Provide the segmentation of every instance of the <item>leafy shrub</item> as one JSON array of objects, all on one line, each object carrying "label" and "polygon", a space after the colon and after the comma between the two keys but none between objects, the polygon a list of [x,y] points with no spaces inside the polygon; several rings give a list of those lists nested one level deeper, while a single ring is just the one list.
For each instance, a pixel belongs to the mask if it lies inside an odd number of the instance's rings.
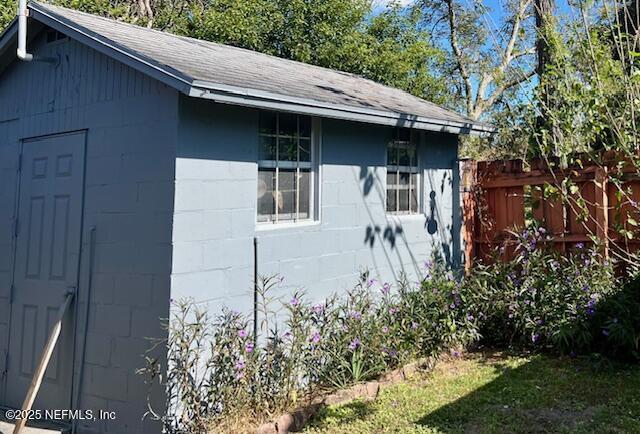
[{"label": "leafy shrub", "polygon": [[604,260],[598,252],[597,246],[590,248],[578,243],[572,251],[562,254],[551,249],[551,244],[544,228],[526,230],[517,235],[516,258],[508,263],[496,262],[490,265],[478,265],[466,281],[468,293],[473,295],[472,305],[482,319],[479,329],[485,343],[493,345],[556,350],[567,354],[590,353],[596,352],[608,357],[637,357],[638,341],[640,330],[640,291],[625,287],[615,276],[611,261]]},{"label": "leafy shrub", "polygon": [[307,301],[304,292],[298,292],[283,304],[284,316],[279,321],[269,298],[270,291],[280,280],[275,277],[261,279],[261,335],[256,338],[248,328],[250,320],[242,314],[225,310],[215,318],[189,301],[180,301],[173,305],[168,341],[156,343],[168,352],[167,367],[149,357],[147,367],[140,371],[167,390],[167,410],[165,415],[150,411],[151,415],[162,420],[167,432],[202,432],[212,425],[241,414],[247,417],[270,416],[324,389],[338,388],[376,377],[410,359],[423,356],[435,356],[444,350],[466,344],[478,338],[476,318],[469,314],[469,299],[464,287],[439,265],[429,263],[425,268],[425,276],[418,282],[410,283],[404,278],[393,292],[391,284],[377,281],[364,273],[357,285],[343,297],[332,296],[322,303],[314,304]]}]

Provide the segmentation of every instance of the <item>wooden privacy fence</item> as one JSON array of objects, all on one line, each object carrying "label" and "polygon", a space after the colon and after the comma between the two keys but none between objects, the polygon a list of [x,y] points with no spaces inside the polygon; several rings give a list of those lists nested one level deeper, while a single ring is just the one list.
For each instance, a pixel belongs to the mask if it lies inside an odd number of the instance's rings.
[{"label": "wooden privacy fence", "polygon": [[[522,160],[510,160],[486,162],[467,160],[461,162],[461,180],[464,224],[463,233],[467,268],[476,260],[491,261],[498,251],[504,261],[515,257],[514,231],[522,230],[527,224],[537,221],[552,238],[553,247],[562,253],[569,250],[579,243],[589,244],[598,239],[607,257],[613,253],[619,257],[638,249],[640,242],[636,237],[629,238],[625,231],[633,233],[636,229],[638,206],[634,203],[640,200],[640,178],[633,167],[617,164],[616,159],[610,156],[605,164],[588,163],[579,168],[558,169],[557,161],[550,165],[544,160],[533,160],[526,171]],[[554,190],[562,191],[563,180],[571,181],[572,187],[564,198],[561,194],[553,194]],[[617,186],[612,180],[613,174],[619,182]]]}]

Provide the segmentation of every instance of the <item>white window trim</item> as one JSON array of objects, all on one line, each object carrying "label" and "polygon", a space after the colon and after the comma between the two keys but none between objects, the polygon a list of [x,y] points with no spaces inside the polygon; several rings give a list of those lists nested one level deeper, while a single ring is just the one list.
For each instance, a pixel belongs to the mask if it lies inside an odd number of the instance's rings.
[{"label": "white window trim", "polygon": [[[297,162],[266,160],[258,160],[257,169],[265,168],[297,168],[310,169],[310,192],[309,217],[304,219],[276,221],[259,221],[258,207],[256,198],[256,210],[255,215],[256,229],[260,231],[276,229],[283,229],[296,227],[313,226],[320,224],[321,217],[320,208],[321,186],[321,167],[322,149],[321,118],[315,117],[311,117],[310,158],[311,162]],[[260,134],[258,131],[258,138],[259,140]],[[260,146],[260,142],[258,139],[258,146]]]},{"label": "white window trim", "polygon": [[[390,167],[388,159],[388,153],[389,143],[385,148],[385,156],[386,160],[385,171],[385,182],[384,209],[387,216],[397,219],[403,219],[418,218],[422,217],[423,211],[423,174],[421,170],[421,166],[420,145],[422,136],[412,131],[410,134],[416,139],[410,141],[392,140],[391,142],[395,148],[408,148],[415,147],[416,153],[416,160],[414,166],[402,166],[398,165],[394,166],[394,173],[398,177],[400,173],[410,173],[409,180],[409,190],[411,190],[411,175],[416,174],[416,203],[417,209],[414,211],[411,210],[411,198],[409,198],[409,211],[389,211],[387,206],[388,176]],[[399,205],[399,193],[400,189],[396,188],[396,210]],[[398,182],[398,178],[396,178],[396,182]]]}]

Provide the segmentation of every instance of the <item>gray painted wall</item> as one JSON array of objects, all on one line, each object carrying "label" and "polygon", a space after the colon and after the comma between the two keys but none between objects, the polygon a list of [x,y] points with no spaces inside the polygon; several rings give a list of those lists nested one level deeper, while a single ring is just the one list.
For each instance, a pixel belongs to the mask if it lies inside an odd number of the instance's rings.
[{"label": "gray painted wall", "polygon": [[[60,55],[60,65],[15,63],[0,75],[0,202],[9,206],[0,207],[0,355],[7,349],[10,306],[8,301],[13,265],[13,233],[20,139],[87,128],[87,139],[83,243],[76,336],[85,334],[82,320],[87,304],[89,229],[95,225],[97,237],[83,385],[80,395],[80,408],[115,410],[118,420],[81,428],[103,432],[158,432],[158,425],[139,421],[146,408],[146,388],[134,370],[143,365],[142,354],[149,345],[145,338],[162,336],[159,318],[168,316],[169,298],[192,297],[218,311],[223,304],[247,313],[252,307],[253,237],[259,237],[259,269],[261,274],[279,273],[286,278],[278,293],[282,296],[302,287],[316,300],[351,287],[365,267],[383,281],[394,281],[402,271],[415,278],[434,247],[443,251],[453,263],[459,255],[459,216],[457,204],[457,137],[441,134],[423,134],[419,153],[423,174],[424,215],[394,218],[384,212],[384,192],[386,145],[393,133],[391,128],[324,119],[321,123],[320,221],[286,228],[256,226],[256,200],[258,137],[258,111],[187,98],[149,78],[75,42],[65,40],[46,45],[41,37],[31,45],[36,55]],[[0,372],[4,372],[4,357],[0,357]],[[0,381],[0,404],[5,392]],[[80,362],[77,356],[75,372],[80,372]]]},{"label": "gray painted wall", "polygon": [[[87,128],[84,228],[79,303],[77,307],[78,337],[85,333],[82,320],[87,305],[88,243],[89,227],[95,226],[97,239],[83,387],[80,398],[80,408],[115,411],[118,420],[91,425],[92,429],[101,432],[159,432],[158,425],[140,420],[146,409],[146,387],[135,369],[144,365],[142,355],[149,344],[144,338],[163,336],[158,318],[167,317],[170,283],[175,151],[178,109],[177,92],[76,42],[64,40],[48,44],[40,37],[31,46],[36,55],[58,55],[62,61],[56,66],[43,63],[14,63],[0,75],[0,204],[0,297],[0,373],[4,372],[5,353],[8,339],[9,293],[13,263],[13,223],[18,179],[17,170],[20,139]],[[3,382],[0,381],[0,403],[3,403]],[[76,344],[76,356],[80,355],[81,343]],[[76,357],[76,379],[80,362]]]},{"label": "gray painted wall", "polygon": [[252,310],[253,236],[259,239],[259,274],[279,273],[285,279],[277,295],[288,296],[293,290],[304,288],[315,301],[351,287],[357,280],[360,270],[368,269],[382,281],[394,282],[402,272],[415,279],[434,248],[440,249],[452,263],[459,259],[459,215],[458,200],[457,137],[443,134],[426,133],[421,136],[419,155],[424,184],[423,195],[425,214],[393,218],[385,213],[384,206],[386,167],[386,146],[393,133],[391,128],[324,119],[321,123],[320,221],[286,228],[256,225],[256,200],[258,141],[258,111],[240,107],[218,105],[210,102],[181,98],[176,171],[175,210],[173,234],[172,298],[191,297],[198,302],[210,304],[215,312],[225,305],[245,313]]}]

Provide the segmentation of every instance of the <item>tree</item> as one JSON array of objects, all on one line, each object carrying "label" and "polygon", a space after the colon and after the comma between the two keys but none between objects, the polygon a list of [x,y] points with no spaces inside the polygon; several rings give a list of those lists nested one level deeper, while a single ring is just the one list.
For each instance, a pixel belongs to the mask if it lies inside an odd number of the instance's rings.
[{"label": "tree", "polygon": [[459,97],[468,116],[474,119],[480,119],[496,108],[506,96],[517,99],[518,87],[533,77],[536,73],[534,63],[536,50],[535,43],[531,36],[534,25],[533,0],[511,0],[506,3],[507,16],[500,24],[495,23],[489,14],[489,9],[479,2],[464,4],[457,0],[423,0],[417,6],[422,12],[424,25],[434,29],[435,36],[446,42],[440,46],[449,52],[451,58],[450,71],[456,79],[455,92]]}]

